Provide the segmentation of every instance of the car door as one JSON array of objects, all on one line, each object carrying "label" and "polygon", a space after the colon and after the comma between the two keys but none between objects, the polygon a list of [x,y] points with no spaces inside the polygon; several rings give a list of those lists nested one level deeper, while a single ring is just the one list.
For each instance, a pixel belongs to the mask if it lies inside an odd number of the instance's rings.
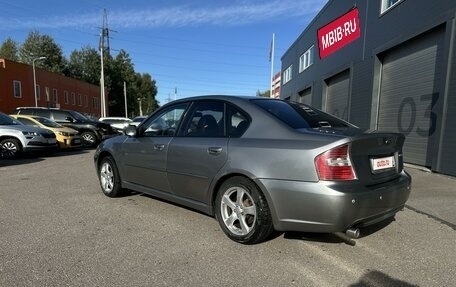
[{"label": "car door", "polygon": [[207,204],[206,200],[209,187],[213,179],[217,173],[223,166],[227,159],[227,147],[228,139],[225,135],[224,120],[224,103],[217,101],[206,101],[202,102],[195,102],[190,109],[186,118],[182,125],[177,137],[174,137],[169,147],[168,156],[168,164],[167,169],[170,186],[175,195]]},{"label": "car door", "polygon": [[121,155],[124,167],[123,180],[146,189],[168,193],[170,190],[166,172],[167,160],[167,155],[169,151],[169,145],[175,133],[187,105],[186,103],[171,106],[160,113],[150,118],[140,126],[138,126],[136,137],[128,137],[121,147]]}]

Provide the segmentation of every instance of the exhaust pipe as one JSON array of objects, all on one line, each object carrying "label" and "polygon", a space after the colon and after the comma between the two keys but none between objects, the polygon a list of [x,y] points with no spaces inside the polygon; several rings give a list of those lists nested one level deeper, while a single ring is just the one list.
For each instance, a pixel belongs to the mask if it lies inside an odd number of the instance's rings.
[{"label": "exhaust pipe", "polygon": [[359,238],[360,234],[360,230],[357,228],[350,228],[346,230],[346,234],[348,237],[356,239]]}]

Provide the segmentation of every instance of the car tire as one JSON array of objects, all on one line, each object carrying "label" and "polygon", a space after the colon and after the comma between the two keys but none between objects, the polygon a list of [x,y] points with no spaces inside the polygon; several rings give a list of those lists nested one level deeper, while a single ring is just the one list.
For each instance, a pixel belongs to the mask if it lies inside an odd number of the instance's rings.
[{"label": "car tire", "polygon": [[3,158],[9,159],[17,157],[21,154],[22,150],[22,149],[21,145],[19,141],[15,139],[5,139],[0,142],[0,157]]},{"label": "car tire", "polygon": [[114,159],[110,156],[105,156],[101,161],[98,167],[98,174],[101,188],[104,194],[109,197],[118,197],[124,194],[124,192],[121,186],[121,182],[119,173],[116,165]]},{"label": "car tire", "polygon": [[218,191],[215,204],[215,216],[225,234],[231,239],[237,242],[245,244],[255,244],[265,240],[273,233],[273,227],[271,214],[266,199],[258,187],[250,180],[244,177],[238,176],[229,179],[223,183]]},{"label": "car tire", "polygon": [[96,139],[95,133],[94,133],[90,131],[83,131],[81,134],[81,138],[83,146],[86,147],[93,147],[95,146],[97,142],[97,137]]}]

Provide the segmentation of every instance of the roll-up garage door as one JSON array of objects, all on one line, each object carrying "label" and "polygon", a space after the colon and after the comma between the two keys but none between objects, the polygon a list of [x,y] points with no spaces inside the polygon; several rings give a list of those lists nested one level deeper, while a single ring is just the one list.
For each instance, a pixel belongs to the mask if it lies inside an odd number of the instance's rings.
[{"label": "roll-up garage door", "polygon": [[300,92],[299,93],[299,102],[307,105],[311,105],[312,103],[312,92],[311,87],[310,87]]},{"label": "roll-up garage door", "polygon": [[350,82],[349,75],[349,69],[330,78],[325,81],[327,86],[326,93],[326,98],[325,111],[342,119],[347,120],[348,118],[348,108],[349,86]]},{"label": "roll-up garage door", "polygon": [[440,30],[436,30],[418,37],[385,53],[382,60],[382,70],[380,90],[378,121],[378,130],[400,132],[406,135],[406,140],[404,146],[404,162],[425,166],[431,166],[431,156],[428,150],[430,138],[436,130],[436,116],[432,111],[432,107],[438,96],[438,88],[436,88],[440,83],[439,55],[441,47],[442,34]]}]

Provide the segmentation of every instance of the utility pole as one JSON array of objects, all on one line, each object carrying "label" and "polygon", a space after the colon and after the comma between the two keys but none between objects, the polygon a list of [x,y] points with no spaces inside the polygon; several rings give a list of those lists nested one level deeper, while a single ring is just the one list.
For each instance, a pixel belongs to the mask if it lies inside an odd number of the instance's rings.
[{"label": "utility pole", "polygon": [[103,27],[101,28],[99,48],[100,52],[101,67],[100,84],[101,92],[100,96],[101,104],[101,117],[106,117],[106,96],[105,92],[104,71],[104,55],[105,53],[110,54],[109,37],[109,31],[107,19],[107,13],[105,8],[104,10],[103,23]]},{"label": "utility pole", "polygon": [[127,103],[127,96],[126,87],[126,83],[124,80],[124,93],[125,109],[125,117],[128,118]]}]

